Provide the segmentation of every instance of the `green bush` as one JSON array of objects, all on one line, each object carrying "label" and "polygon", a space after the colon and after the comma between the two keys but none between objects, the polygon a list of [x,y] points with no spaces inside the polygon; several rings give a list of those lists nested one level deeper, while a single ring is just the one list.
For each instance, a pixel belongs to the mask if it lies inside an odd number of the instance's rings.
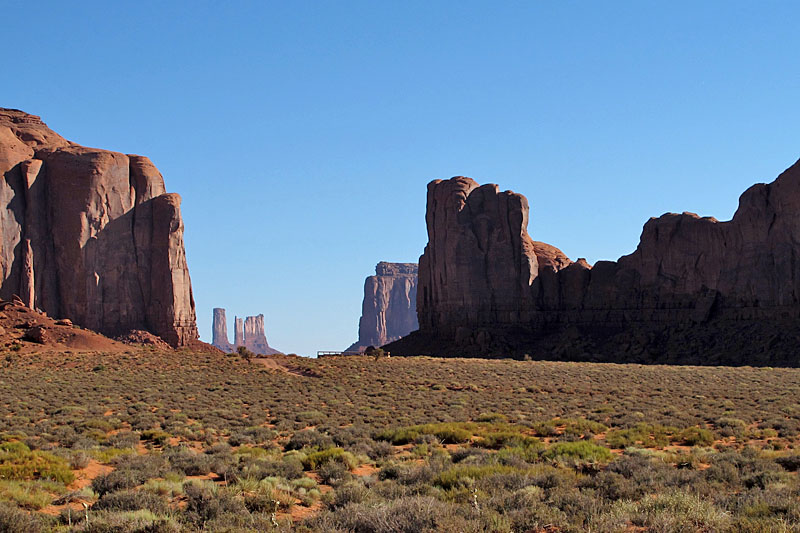
[{"label": "green bush", "polygon": [[689,446],[709,446],[715,441],[713,432],[707,429],[696,427],[689,427],[680,432],[679,437],[683,443]]},{"label": "green bush", "polygon": [[542,457],[546,459],[553,460],[559,459],[576,460],[594,462],[606,462],[612,459],[613,455],[608,448],[586,441],[576,441],[574,442],[560,442],[553,445],[542,453]]},{"label": "green bush", "polygon": [[12,442],[3,444],[7,449],[0,452],[0,479],[13,480],[27,480],[46,479],[60,482],[66,484],[71,483],[74,479],[74,475],[70,469],[69,464],[66,460],[44,451],[31,451],[25,444]]},{"label": "green bush", "polygon": [[433,480],[433,484],[447,490],[471,486],[474,481],[490,476],[501,474],[510,474],[518,471],[511,466],[498,465],[458,465],[441,473]]},{"label": "green bush", "polygon": [[339,448],[331,448],[309,454],[302,460],[303,467],[308,470],[316,470],[321,466],[329,462],[337,462],[342,464],[351,470],[357,466],[357,462],[355,458],[351,453]]}]

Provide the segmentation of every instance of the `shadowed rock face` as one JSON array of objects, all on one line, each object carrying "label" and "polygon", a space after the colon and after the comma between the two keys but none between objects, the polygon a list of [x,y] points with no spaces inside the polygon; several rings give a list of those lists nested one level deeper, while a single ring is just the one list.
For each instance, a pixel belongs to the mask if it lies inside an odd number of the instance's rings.
[{"label": "shadowed rock face", "polygon": [[235,351],[240,346],[244,346],[256,354],[267,355],[281,354],[281,352],[269,346],[265,334],[264,315],[251,316],[244,319],[235,317],[235,336],[233,345],[228,340],[226,314],[225,309],[215,308],[213,312],[213,336],[212,345],[228,353]]},{"label": "shadowed rock face", "polygon": [[499,191],[496,185],[481,186],[465,177],[429,183],[426,219],[430,239],[420,260],[418,303],[419,331],[388,347],[393,353],[426,353],[442,355],[511,355],[561,359],[714,364],[800,364],[796,349],[800,334],[800,163],[796,163],[770,184],[756,184],[743,193],[734,219],[724,222],[690,213],[664,215],[646,222],[637,251],[614,262],[601,260],[592,267],[582,259],[572,262],[556,248],[531,240],[527,233],[528,205],[523,195]]},{"label": "shadowed rock face", "polygon": [[48,128],[38,117],[19,111],[0,108],[0,236],[3,245],[0,254],[0,298],[9,299],[16,293],[30,306],[41,309],[51,316],[68,318],[82,326],[114,337],[132,330],[146,330],[156,334],[174,346],[185,345],[197,339],[194,304],[183,242],[183,228],[179,195],[166,193],[162,177],[153,164],[145,157],[84,147],[68,141]]},{"label": "shadowed rock face", "polygon": [[418,327],[416,309],[418,265],[413,263],[399,263],[379,262],[376,267],[376,275],[367,277],[365,283],[362,313],[359,323],[359,340],[348,348],[347,351],[361,351],[370,346],[378,347],[402,337]]}]

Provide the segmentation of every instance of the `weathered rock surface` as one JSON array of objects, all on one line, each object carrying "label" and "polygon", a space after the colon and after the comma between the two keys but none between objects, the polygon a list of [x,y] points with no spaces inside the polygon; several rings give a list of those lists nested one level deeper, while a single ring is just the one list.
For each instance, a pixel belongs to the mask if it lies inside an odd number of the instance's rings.
[{"label": "weathered rock surface", "polygon": [[418,273],[418,265],[414,263],[399,263],[379,262],[376,267],[376,275],[367,277],[365,281],[362,313],[359,323],[359,339],[346,351],[362,351],[369,346],[378,347],[403,337],[418,327],[416,308]]},{"label": "weathered rock surface", "polygon": [[0,240],[0,298],[8,299],[17,294],[27,306],[44,310],[49,316],[67,318],[84,327],[113,336],[136,330],[149,330],[174,346],[192,344],[198,338],[194,303],[183,243],[183,228],[179,195],[166,193],[162,176],[148,158],[84,147],[70,142],[51,130],[37,117],[20,111],[0,108]]},{"label": "weathered rock surface", "polygon": [[214,308],[213,311],[212,336],[212,345],[227,353],[235,351],[235,347],[228,341],[228,330],[226,316],[226,310],[222,308]]},{"label": "weathered rock surface", "polygon": [[523,195],[499,191],[496,185],[481,186],[465,177],[434,181],[428,185],[427,221],[429,242],[420,261],[418,304],[420,330],[387,347],[394,353],[448,355],[509,355],[559,359],[710,364],[747,364],[800,365],[796,349],[800,337],[800,161],[769,184],[756,184],[743,193],[733,220],[723,222],[689,213],[664,215],[646,222],[637,251],[614,262],[601,260],[592,267],[582,259],[573,263],[557,249],[531,240],[527,233],[528,205]]},{"label": "weathered rock surface", "polygon": [[281,352],[269,346],[265,333],[264,318],[263,314],[247,317],[243,319],[235,317],[235,337],[233,345],[228,340],[226,314],[225,309],[216,307],[213,311],[213,336],[212,345],[228,353],[235,351],[240,346],[244,346],[249,350],[257,354],[266,355],[281,354]]}]

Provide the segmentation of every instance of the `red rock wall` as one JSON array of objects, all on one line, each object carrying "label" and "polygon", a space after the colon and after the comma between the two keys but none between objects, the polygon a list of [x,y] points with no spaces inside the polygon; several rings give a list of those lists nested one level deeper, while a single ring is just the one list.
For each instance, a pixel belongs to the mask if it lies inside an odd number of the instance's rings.
[{"label": "red rock wall", "polygon": [[707,362],[705,354],[713,353],[713,361],[747,363],[754,358],[763,362],[800,363],[794,348],[800,339],[800,161],[771,183],[754,185],[741,196],[739,208],[731,221],[723,222],[689,213],[664,215],[646,222],[637,251],[614,262],[600,261],[592,267],[582,259],[573,263],[557,249],[531,240],[527,233],[528,203],[523,195],[499,191],[496,185],[480,186],[469,178],[460,177],[429,183],[426,217],[429,241],[420,260],[418,303],[420,331],[389,347],[393,352],[445,354],[509,354],[534,353],[545,358],[560,358],[556,352],[580,346],[580,358],[592,360],[631,360],[628,350],[645,363],[667,358],[679,361]]},{"label": "red rock wall", "polygon": [[0,299],[18,294],[51,316],[68,318],[81,326],[113,336],[133,330],[149,330],[176,347],[197,340],[194,304],[183,242],[183,228],[179,195],[166,193],[162,176],[147,158],[79,146],[66,140],[51,130],[37,117],[19,111],[0,108],[0,224],[3,248],[0,254]]},{"label": "red rock wall", "polygon": [[418,273],[418,265],[413,263],[397,263],[381,262],[376,265],[376,275],[367,277],[365,283],[361,317],[359,323],[359,340],[349,347],[346,351],[362,351],[369,346],[379,347],[396,340],[418,328],[416,308]]}]

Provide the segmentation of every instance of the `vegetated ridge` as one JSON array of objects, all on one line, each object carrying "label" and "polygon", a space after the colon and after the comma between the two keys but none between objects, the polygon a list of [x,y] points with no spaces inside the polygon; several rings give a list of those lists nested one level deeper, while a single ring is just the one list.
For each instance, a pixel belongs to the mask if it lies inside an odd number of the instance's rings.
[{"label": "vegetated ridge", "polygon": [[669,213],[646,222],[636,251],[615,261],[598,261],[593,267],[583,259],[573,262],[554,246],[533,241],[527,232],[529,209],[526,197],[509,191],[500,192],[497,185],[480,185],[466,176],[434,181],[428,185],[426,220],[429,240],[419,264],[418,313],[420,330],[386,347],[394,354],[508,356],[571,360],[695,364],[800,365],[800,333],[800,163],[796,163],[770,184],[755,184],[741,195],[738,209],[731,221],[724,222],[690,213]]},{"label": "vegetated ridge", "polygon": [[0,108],[0,298],[10,301],[15,294],[31,309],[40,309],[50,316],[70,319],[81,326],[111,336],[123,335],[132,330],[145,330],[159,336],[173,346],[184,346],[193,343],[198,337],[193,296],[184,247],[179,195],[166,192],[162,176],[148,158],[81,146],[65,139],[46,126],[39,117],[17,110]]}]

